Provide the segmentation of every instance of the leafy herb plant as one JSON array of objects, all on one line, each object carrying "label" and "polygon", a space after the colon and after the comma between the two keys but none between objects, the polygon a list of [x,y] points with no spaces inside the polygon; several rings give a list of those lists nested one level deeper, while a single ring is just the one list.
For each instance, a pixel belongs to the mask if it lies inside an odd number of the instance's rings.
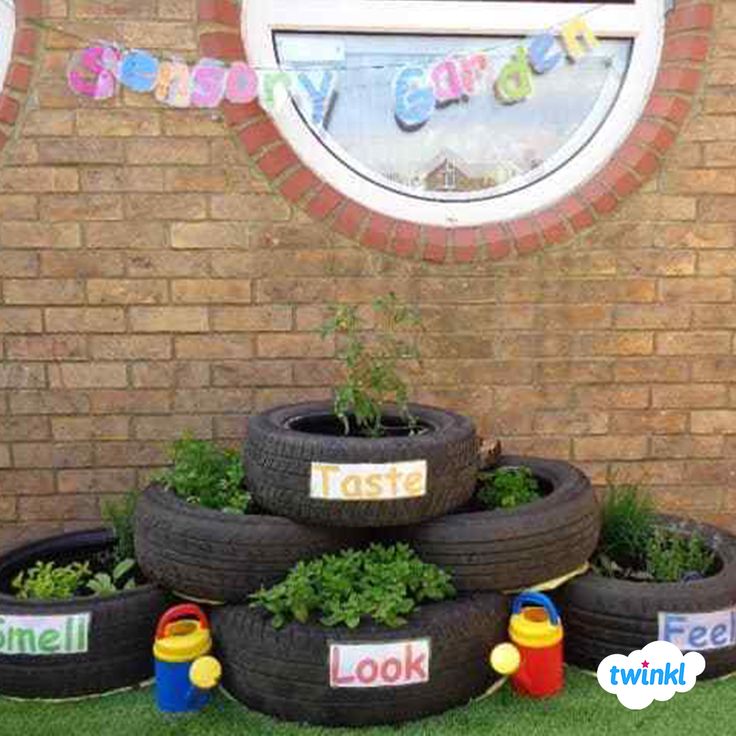
[{"label": "leafy herb plant", "polygon": [[676,530],[657,525],[657,520],[651,500],[635,485],[623,485],[609,489],[603,502],[601,535],[596,555],[593,561],[593,567],[600,575],[636,581],[664,582],[678,582],[686,580],[690,577],[701,578],[709,575],[714,566],[715,556],[698,534],[686,535]]},{"label": "leafy herb plant", "polygon": [[648,543],[646,564],[647,570],[654,580],[661,582],[678,582],[682,580],[689,574],[698,578],[706,576],[713,566],[716,556],[709,550],[704,541],[698,534],[686,536],[666,529],[656,528]]},{"label": "leafy herb plant", "polygon": [[359,551],[349,550],[324,556],[308,562],[299,562],[281,583],[269,589],[264,589],[251,596],[252,606],[265,608],[273,616],[272,623],[276,629],[293,620],[304,623],[314,616],[327,628],[342,625],[355,630],[365,618],[394,629],[406,622],[406,618],[422,601],[438,601],[453,597],[455,593],[448,573],[433,565],[422,562],[407,544],[388,546],[373,544],[368,549]]},{"label": "leafy herb plant", "polygon": [[136,564],[134,559],[128,558],[118,562],[111,573],[104,572],[100,572],[94,575],[86,584],[87,588],[95,595],[109,595],[122,590],[129,590],[136,587],[136,583],[135,579],[131,574]]},{"label": "leafy herb plant", "polygon": [[102,506],[102,516],[112,529],[115,535],[114,559],[119,563],[125,560],[135,558],[134,539],[134,525],[133,518],[138,495],[137,491],[131,490],[119,501],[105,501]]},{"label": "leafy herb plant", "polygon": [[37,599],[44,600],[72,598],[77,594],[91,575],[89,563],[73,562],[64,566],[58,566],[53,562],[44,562],[38,561],[33,567],[16,575],[11,584],[16,593],[16,597],[22,599]]},{"label": "leafy herb plant", "polygon": [[482,471],[478,474],[478,478],[480,487],[476,494],[478,499],[489,509],[502,508],[506,509],[513,508],[529,503],[541,497],[540,486],[528,467],[503,467],[492,471]]},{"label": "leafy herb plant", "polygon": [[174,443],[171,456],[173,462],[172,466],[157,476],[156,480],[185,500],[204,507],[232,513],[243,513],[247,512],[251,497],[244,488],[245,471],[239,453],[233,450],[223,450],[211,442],[185,436]]},{"label": "leafy herb plant", "polygon": [[408,388],[399,371],[401,361],[420,359],[415,336],[421,328],[421,318],[417,309],[401,304],[393,292],[386,297],[374,299],[372,306],[377,326],[369,341],[365,322],[356,305],[341,305],[332,307],[330,317],[322,326],[322,337],[337,336],[343,342],[337,356],[343,361],[346,381],[335,389],[334,413],[342,422],[346,435],[351,433],[351,416],[359,433],[373,438],[383,435],[382,418],[386,404],[392,402],[398,405],[401,414],[411,428],[416,424],[408,408]]}]

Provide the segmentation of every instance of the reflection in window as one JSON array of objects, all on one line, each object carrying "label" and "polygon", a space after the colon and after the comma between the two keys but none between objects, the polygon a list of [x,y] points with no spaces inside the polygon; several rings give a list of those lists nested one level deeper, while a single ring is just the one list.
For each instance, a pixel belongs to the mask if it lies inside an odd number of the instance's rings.
[{"label": "reflection in window", "polygon": [[[532,40],[513,38],[414,36],[277,32],[275,39],[279,62],[286,68],[312,72],[326,68],[335,69],[338,79],[336,93],[322,129],[311,125],[313,132],[332,153],[363,176],[387,188],[431,200],[484,199],[517,190],[545,177],[577,154],[595,134],[613,106],[628,68],[632,44],[625,40],[603,40],[575,63],[569,61],[558,47],[549,47],[542,57],[548,62],[560,55],[553,69],[545,73],[532,75],[533,92],[522,101],[504,100],[504,89],[498,89],[499,73],[522,46],[528,54]],[[399,80],[412,78],[405,70],[417,67],[428,71],[425,81],[432,79],[431,70],[440,65],[436,79],[442,88],[429,109],[420,96],[413,110],[402,109]],[[462,95],[458,95],[451,72],[440,64],[449,59],[458,60],[454,67],[461,71],[463,59],[468,73]],[[478,51],[487,58],[487,68],[472,68],[470,61]],[[296,102],[306,120],[311,119],[301,102]],[[463,93],[476,85],[476,95]]]}]

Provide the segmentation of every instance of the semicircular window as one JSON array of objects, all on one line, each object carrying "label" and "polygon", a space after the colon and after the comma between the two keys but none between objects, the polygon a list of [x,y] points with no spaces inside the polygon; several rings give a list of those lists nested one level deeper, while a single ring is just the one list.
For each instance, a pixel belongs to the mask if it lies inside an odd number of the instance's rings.
[{"label": "semicircular window", "polygon": [[301,0],[297,3],[268,0],[248,0],[244,17],[249,58],[256,66],[292,71],[291,102],[271,110],[283,134],[307,165],[337,189],[366,206],[394,217],[431,224],[470,225],[516,217],[554,202],[603,167],[637,121],[651,92],[661,53],[665,12],[664,0],[626,0],[598,3],[468,0],[453,3],[446,0]]}]

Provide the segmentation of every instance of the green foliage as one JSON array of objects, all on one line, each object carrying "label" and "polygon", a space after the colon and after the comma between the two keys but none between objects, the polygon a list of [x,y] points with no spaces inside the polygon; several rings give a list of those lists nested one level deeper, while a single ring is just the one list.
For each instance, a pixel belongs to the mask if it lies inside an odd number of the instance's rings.
[{"label": "green foliage", "polygon": [[501,508],[509,509],[529,503],[541,497],[538,483],[528,467],[503,467],[492,471],[482,471],[477,475],[480,487],[477,493],[477,498],[490,509]]},{"label": "green foliage", "polygon": [[114,558],[118,562],[131,558],[135,559],[134,538],[134,513],[139,493],[135,490],[131,490],[119,501],[105,501],[102,506],[102,517],[111,527],[115,534]]},{"label": "green foliage", "polygon": [[648,496],[642,493],[637,485],[621,485],[608,488],[602,507],[602,525],[598,550],[601,555],[624,567],[641,568],[645,566],[649,541],[654,531],[655,517],[653,506]]},{"label": "green foliage", "polygon": [[222,450],[212,442],[195,439],[188,434],[174,443],[171,455],[173,465],[158,476],[156,480],[185,500],[204,507],[234,513],[246,513],[252,496],[243,489],[245,473],[239,453],[233,450]]},{"label": "green foliage", "polygon": [[610,577],[639,581],[662,582],[680,582],[689,572],[706,577],[713,568],[715,556],[698,534],[687,535],[658,525],[651,500],[634,485],[623,485],[610,488],[603,502],[601,535],[593,566],[598,573]]},{"label": "green foliage", "polygon": [[657,582],[680,582],[687,573],[695,573],[699,576],[705,577],[713,567],[715,556],[709,549],[702,538],[698,534],[684,535],[668,529],[656,528],[648,543],[646,565],[647,571]]},{"label": "green foliage", "polygon": [[440,601],[454,596],[455,592],[448,573],[433,565],[422,562],[407,544],[398,544],[388,547],[374,543],[365,551],[346,550],[338,554],[325,555],[309,562],[299,562],[282,582],[269,589],[263,589],[251,596],[252,606],[264,608],[273,615],[272,624],[278,629],[293,619],[305,624],[314,613],[319,616],[320,623],[328,627],[344,625],[352,629],[357,628],[365,617],[391,628],[401,626],[421,601]]},{"label": "green foliage", "polygon": [[58,566],[53,562],[38,562],[28,570],[19,572],[12,581],[12,588],[16,591],[16,597],[23,599],[37,599],[41,600],[64,599],[72,598],[80,589],[91,574],[89,563],[73,562],[64,566]]},{"label": "green foliage", "polygon": [[400,361],[420,359],[415,334],[421,327],[421,317],[416,309],[401,304],[393,292],[386,297],[375,299],[372,304],[377,327],[370,342],[366,334],[366,325],[356,305],[340,305],[331,307],[331,315],[321,328],[322,337],[339,336],[345,342],[338,355],[345,367],[345,382],[335,389],[334,413],[342,421],[347,435],[351,430],[350,419],[352,415],[359,431],[366,436],[377,437],[383,433],[381,422],[385,405],[390,402],[396,403],[410,427],[416,424],[408,408],[408,386],[399,373]]},{"label": "green foliage", "polygon": [[95,574],[93,578],[87,582],[87,588],[92,591],[95,595],[110,595],[122,590],[129,590],[136,587],[136,582],[134,577],[130,575],[135,567],[136,563],[134,559],[128,558],[118,562],[111,573],[101,572]]}]

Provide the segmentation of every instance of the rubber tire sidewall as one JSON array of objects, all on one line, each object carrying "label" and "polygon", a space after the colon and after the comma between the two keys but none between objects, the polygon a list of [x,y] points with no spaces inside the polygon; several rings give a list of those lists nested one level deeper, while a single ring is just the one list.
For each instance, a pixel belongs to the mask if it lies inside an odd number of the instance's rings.
[{"label": "rubber tire sidewall", "polygon": [[135,511],[135,544],[139,565],[148,577],[178,594],[197,599],[221,602],[241,602],[262,586],[268,586],[281,580],[296,562],[365,543],[368,535],[362,530],[321,528],[299,524],[286,518],[262,514],[234,514],[203,508],[180,499],[172,492],[152,484],[141,494]]},{"label": "rubber tire sidewall", "polygon": [[[22,600],[7,594],[0,594],[0,616],[43,616],[91,613],[87,653],[60,655],[0,655],[0,695],[22,698],[64,699],[103,693],[138,684],[153,677],[152,648],[157,621],[171,603],[171,597],[156,585],[146,584],[131,590],[110,595],[58,601]],[[31,566],[38,560],[84,558],[85,554],[112,546],[115,536],[108,530],[101,529],[65,534],[45,539],[8,551],[0,557],[0,574],[7,578],[8,571]]]},{"label": "rubber tire sidewall", "polygon": [[462,591],[485,590],[515,590],[539,584],[566,574],[585,564],[595,549],[600,531],[600,509],[589,479],[582,471],[567,462],[530,457],[505,455],[499,458],[489,469],[520,466],[529,468],[536,477],[543,479],[553,486],[552,492],[540,499],[516,508],[451,514],[418,526],[389,531],[384,537],[388,541],[407,541],[424,561],[438,565],[451,572],[457,589]]},{"label": "rubber tire sidewall", "polygon": [[[555,594],[566,630],[565,657],[568,662],[586,669],[596,670],[600,662],[611,653],[628,654],[659,638],[658,612],[688,613],[720,611],[736,606],[736,537],[713,526],[661,514],[659,523],[686,533],[696,532],[703,536],[723,561],[723,567],[716,575],[690,583],[657,583],[635,582],[605,577],[591,572],[568,583]],[[736,645],[722,649],[700,651],[706,660],[706,669],[700,679],[720,677],[736,671]]]},{"label": "rubber tire sidewall", "polygon": [[[266,611],[245,606],[230,606],[211,612],[216,649],[224,666],[223,685],[227,692],[249,707],[282,719],[331,726],[361,726],[418,719],[461,705],[486,691],[496,678],[488,662],[490,650],[507,637],[508,601],[502,595],[486,593],[468,596],[458,600],[424,605],[412,614],[407,624],[395,630],[368,624],[351,631],[343,627],[330,629],[314,624],[291,623],[280,630],[273,629]],[[331,688],[329,682],[329,643],[361,643],[417,640],[430,637],[429,682],[398,687]]]},{"label": "rubber tire sidewall", "polygon": [[[334,526],[377,527],[416,523],[439,516],[465,503],[473,494],[478,466],[478,441],[472,420],[455,413],[431,407],[410,404],[410,411],[415,418],[434,427],[434,431],[421,435],[401,437],[367,438],[313,434],[288,428],[289,421],[301,416],[332,413],[332,404],[328,402],[312,402],[275,408],[250,417],[244,449],[244,458],[249,488],[260,505],[274,513],[304,522]],[[422,497],[373,501],[346,501],[310,498],[311,465],[314,461],[332,464],[384,464],[417,460],[427,461],[427,493]]]}]

